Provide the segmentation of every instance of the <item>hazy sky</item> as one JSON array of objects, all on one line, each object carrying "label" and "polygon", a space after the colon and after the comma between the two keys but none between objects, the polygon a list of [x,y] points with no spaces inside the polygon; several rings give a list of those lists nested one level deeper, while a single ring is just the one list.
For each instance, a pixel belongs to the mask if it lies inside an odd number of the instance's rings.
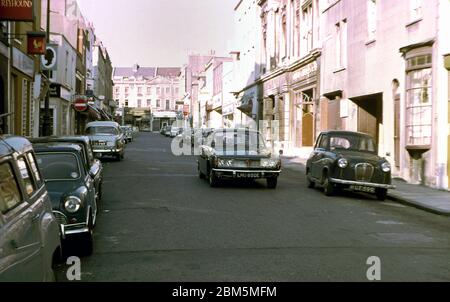
[{"label": "hazy sky", "polygon": [[233,9],[239,0],[78,0],[83,15],[93,23],[97,34],[107,48],[113,62],[113,66],[132,66],[135,62],[142,66],[181,66],[186,60],[188,52],[206,53],[210,50],[215,49],[217,55],[228,55],[233,32]]}]

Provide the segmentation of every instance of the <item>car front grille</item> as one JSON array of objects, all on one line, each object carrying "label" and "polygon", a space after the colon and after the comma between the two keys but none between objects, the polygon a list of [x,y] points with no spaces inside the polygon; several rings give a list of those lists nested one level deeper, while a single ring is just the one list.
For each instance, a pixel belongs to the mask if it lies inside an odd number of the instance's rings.
[{"label": "car front grille", "polygon": [[233,166],[239,168],[259,168],[260,166],[260,160],[236,160],[233,162]]},{"label": "car front grille", "polygon": [[361,181],[370,182],[372,178],[374,171],[374,166],[368,163],[361,163],[355,165],[355,180],[357,181]]},{"label": "car front grille", "polygon": [[64,225],[68,224],[68,221],[66,216],[62,213],[58,211],[53,211],[54,216],[55,216],[58,223],[62,225]]}]

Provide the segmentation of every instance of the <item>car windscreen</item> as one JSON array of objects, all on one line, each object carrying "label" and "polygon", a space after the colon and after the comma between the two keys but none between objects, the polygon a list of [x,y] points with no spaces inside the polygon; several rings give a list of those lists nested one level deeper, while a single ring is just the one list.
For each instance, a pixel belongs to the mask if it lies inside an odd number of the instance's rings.
[{"label": "car windscreen", "polygon": [[90,127],[86,129],[86,134],[89,135],[117,135],[118,133],[117,129],[115,127],[105,126],[97,126],[93,127]]},{"label": "car windscreen", "polygon": [[372,138],[360,135],[341,135],[337,136],[330,136],[330,150],[344,150],[355,151],[375,153],[376,151],[376,144]]},{"label": "car windscreen", "polygon": [[213,139],[214,143],[214,148],[218,150],[230,151],[235,150],[246,150],[244,151],[258,150],[266,148],[265,142],[260,133],[252,131],[238,130],[226,130],[216,132]]},{"label": "car windscreen", "polygon": [[77,158],[74,154],[70,153],[58,153],[38,153],[36,154],[38,165],[46,181],[65,180],[73,180],[77,179],[81,176],[79,165]]}]

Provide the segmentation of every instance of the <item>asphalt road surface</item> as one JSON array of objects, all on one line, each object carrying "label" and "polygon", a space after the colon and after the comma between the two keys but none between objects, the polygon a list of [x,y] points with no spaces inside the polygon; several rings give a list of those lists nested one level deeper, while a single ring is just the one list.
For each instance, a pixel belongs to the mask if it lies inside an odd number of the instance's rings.
[{"label": "asphalt road surface", "polygon": [[[303,167],[285,167],[275,190],[267,189],[264,180],[242,184],[228,181],[217,188],[210,188],[207,181],[197,178],[196,157],[171,155],[170,139],[154,133],[140,133],[133,143],[127,145],[125,161],[105,160],[104,192],[94,236],[94,254],[81,259],[81,281],[367,281],[368,258],[373,255],[380,259],[381,281],[450,281],[450,219],[398,204],[392,201],[380,202],[371,196],[346,192],[334,197],[325,197],[320,189],[306,189]],[[66,281],[67,265],[60,265],[57,274],[58,281]]]}]

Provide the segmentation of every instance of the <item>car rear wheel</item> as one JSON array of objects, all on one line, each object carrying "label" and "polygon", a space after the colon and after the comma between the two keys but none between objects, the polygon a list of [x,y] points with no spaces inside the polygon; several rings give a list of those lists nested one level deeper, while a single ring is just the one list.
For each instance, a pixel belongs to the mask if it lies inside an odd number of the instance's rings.
[{"label": "car rear wheel", "polygon": [[267,187],[270,189],[275,189],[277,186],[277,179],[279,178],[275,177],[270,177],[272,178],[267,178]]},{"label": "car rear wheel", "polygon": [[377,188],[375,191],[376,196],[378,200],[383,201],[386,199],[387,195],[387,189],[383,188]]},{"label": "car rear wheel", "polygon": [[327,196],[332,196],[335,192],[335,185],[331,182],[330,181],[328,176],[326,175],[325,174],[323,184],[324,194]]}]

